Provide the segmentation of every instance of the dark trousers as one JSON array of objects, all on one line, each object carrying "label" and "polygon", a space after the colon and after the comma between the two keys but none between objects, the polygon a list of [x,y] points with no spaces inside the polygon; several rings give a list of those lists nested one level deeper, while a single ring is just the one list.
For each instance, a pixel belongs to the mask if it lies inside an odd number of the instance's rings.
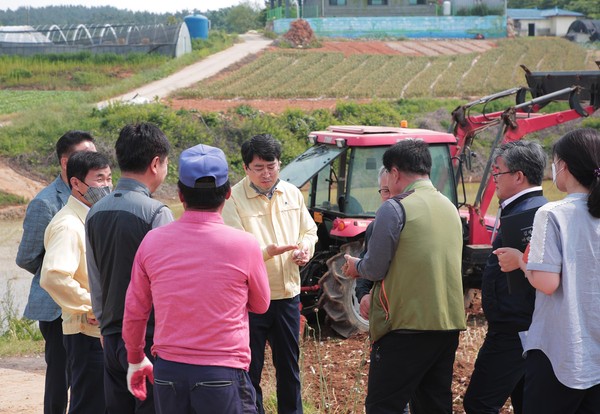
[{"label": "dark trousers", "polygon": [[515,414],[522,414],[523,388],[525,372],[525,360],[522,355],[523,349],[518,333],[504,333],[492,331],[488,331],[475,363],[469,385],[464,397],[464,409],[467,414],[498,414],[510,395]]},{"label": "dark trousers", "polygon": [[268,340],[272,350],[273,363],[276,371],[277,405],[279,414],[287,414],[302,413],[301,388],[298,359],[299,361],[300,298],[297,296],[291,299],[272,300],[266,314],[249,313],[251,361],[249,374],[257,394],[257,409],[260,414],[264,414],[262,389],[260,387],[260,383],[264,360],[266,341]]},{"label": "dark trousers", "polygon": [[103,379],[104,375],[103,352],[100,339],[81,334],[64,335],[63,341],[67,354],[68,362],[71,374],[71,391],[69,409],[69,414],[105,414],[105,409],[104,390]]},{"label": "dark trousers", "polygon": [[39,328],[45,341],[45,352],[46,370],[44,400],[44,414],[65,414],[68,402],[69,375],[68,371],[66,350],[63,344],[62,317],[60,317],[51,322],[39,321]]},{"label": "dark trousers", "polygon": [[550,361],[541,350],[533,350],[527,352],[523,408],[524,414],[600,414],[600,384],[585,390],[569,388],[559,382],[555,375]]},{"label": "dark trousers", "polygon": [[391,332],[374,343],[372,347],[368,383],[368,389],[365,406],[367,414],[402,413],[409,401],[412,414],[423,414],[452,413],[452,394],[451,390],[453,367],[459,336],[459,332],[431,332],[411,333]]},{"label": "dark trousers", "polygon": [[[153,414],[155,410],[152,384],[147,381],[146,385],[147,389],[147,398],[143,401],[136,399],[128,390],[126,377],[128,368],[127,355],[123,339],[120,334],[104,335],[104,382],[105,398],[107,413],[112,414],[126,414],[130,413],[143,414]],[[150,349],[153,343],[152,338],[146,337],[145,354],[154,363],[154,358],[150,353]]]},{"label": "dark trousers", "polygon": [[247,372],[242,369],[214,366],[201,366],[179,363],[157,358],[154,365],[154,395],[157,414],[217,414],[253,414],[257,412],[255,400],[256,395]]}]

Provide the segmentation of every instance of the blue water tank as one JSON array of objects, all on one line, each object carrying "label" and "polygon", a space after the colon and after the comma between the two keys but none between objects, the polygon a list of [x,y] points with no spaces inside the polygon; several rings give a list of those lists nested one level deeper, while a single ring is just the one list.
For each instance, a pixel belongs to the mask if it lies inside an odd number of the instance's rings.
[{"label": "blue water tank", "polygon": [[184,18],[185,23],[186,23],[192,39],[200,38],[203,39],[208,39],[208,34],[210,27],[210,22],[208,18],[202,15],[189,15]]}]

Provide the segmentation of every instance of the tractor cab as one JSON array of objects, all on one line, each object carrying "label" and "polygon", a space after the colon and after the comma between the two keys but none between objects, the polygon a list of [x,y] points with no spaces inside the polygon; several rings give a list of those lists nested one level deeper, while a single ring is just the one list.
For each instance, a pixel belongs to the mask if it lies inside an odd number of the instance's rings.
[{"label": "tractor cab", "polygon": [[[456,184],[451,157],[451,146],[456,145],[456,139],[452,134],[420,129],[359,126],[329,126],[326,131],[311,132],[309,139],[313,146],[286,166],[281,172],[280,178],[289,182],[302,189],[306,197],[307,206],[318,224],[326,226],[326,232],[330,237],[329,242],[335,244],[346,242],[362,235],[370,221],[374,218],[381,201],[378,191],[378,178],[384,152],[392,145],[404,139],[421,139],[428,143],[432,157],[432,165],[431,178],[434,185],[455,204],[457,204]],[[323,242],[321,232],[319,242]]]}]

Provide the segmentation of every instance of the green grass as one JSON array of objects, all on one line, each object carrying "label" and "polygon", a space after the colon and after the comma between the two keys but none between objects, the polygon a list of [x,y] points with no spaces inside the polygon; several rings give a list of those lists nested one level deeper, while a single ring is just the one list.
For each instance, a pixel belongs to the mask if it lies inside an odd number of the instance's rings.
[{"label": "green grass", "polygon": [[0,357],[29,355],[43,352],[44,346],[43,338],[36,322],[23,318],[18,317],[13,300],[12,292],[9,287],[1,303],[0,324],[1,329],[0,340]]},{"label": "green grass", "polygon": [[214,31],[206,41],[193,41],[193,52],[174,59],[156,54],[130,54],[126,55],[81,53],[26,56],[0,55],[0,115],[13,113],[26,112],[27,117],[32,115],[29,111],[43,108],[48,104],[58,104],[66,102],[76,102],[80,104],[89,104],[124,93],[137,87],[167,76],[193,63],[230,46],[236,41],[237,37]]},{"label": "green grass", "polygon": [[154,54],[130,54],[126,55],[108,54],[93,54],[87,52],[70,54],[55,54],[28,56],[6,55],[0,57],[0,85],[1,89],[14,88],[22,88],[42,90],[89,90],[96,87],[100,87],[128,77],[133,73],[139,72],[165,64],[170,59],[166,56]]},{"label": "green grass", "polygon": [[28,201],[23,197],[12,194],[9,194],[2,191],[0,191],[0,208],[2,207],[18,205],[24,205],[28,203]]},{"label": "green grass", "polygon": [[43,354],[44,350],[44,340],[20,339],[13,339],[2,336],[0,339],[0,358],[7,357],[14,357],[38,354]]},{"label": "green grass", "polygon": [[0,115],[5,115],[20,112],[26,112],[28,116],[35,117],[36,111],[40,111],[51,105],[59,105],[74,102],[88,101],[87,93],[78,91],[51,91],[29,90],[19,90],[21,91],[0,89]]}]

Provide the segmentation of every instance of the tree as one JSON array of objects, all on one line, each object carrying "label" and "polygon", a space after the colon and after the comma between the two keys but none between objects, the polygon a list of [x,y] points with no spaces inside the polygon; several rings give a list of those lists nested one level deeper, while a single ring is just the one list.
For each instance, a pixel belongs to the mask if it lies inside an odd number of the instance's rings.
[{"label": "tree", "polygon": [[238,33],[244,33],[252,29],[259,29],[260,27],[259,18],[260,10],[257,10],[248,3],[244,3],[231,7],[225,17],[226,30],[229,32]]},{"label": "tree", "polygon": [[572,0],[565,6],[569,10],[576,11],[584,14],[588,17],[594,19],[600,19],[600,0]]}]

